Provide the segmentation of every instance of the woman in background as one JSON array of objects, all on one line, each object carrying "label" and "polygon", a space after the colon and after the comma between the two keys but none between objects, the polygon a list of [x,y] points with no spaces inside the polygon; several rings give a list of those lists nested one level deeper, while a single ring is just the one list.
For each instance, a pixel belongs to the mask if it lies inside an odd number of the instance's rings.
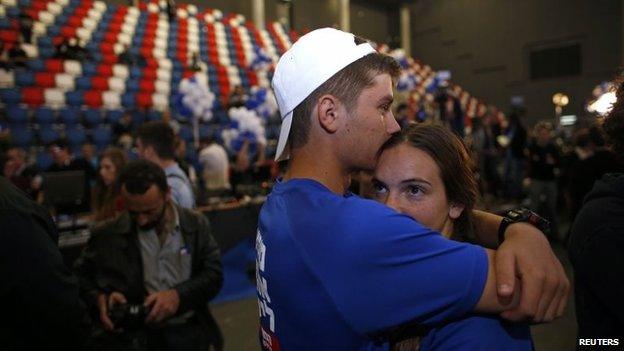
[{"label": "woman in background", "polygon": [[[402,130],[385,143],[381,150],[373,181],[375,199],[384,204],[453,240],[464,240],[473,232],[472,213],[477,197],[477,185],[474,175],[473,163],[465,146],[457,136],[442,126],[419,124],[413,124]],[[438,326],[405,327],[395,338],[392,350],[484,350],[532,350],[533,346],[529,327],[524,323],[509,323],[496,316],[470,314],[461,319]],[[419,340],[416,336],[423,336]]]},{"label": "woman in background", "polygon": [[127,157],[123,150],[114,147],[110,147],[103,152],[100,158],[100,162],[97,180],[93,195],[94,202],[93,206],[94,212],[94,222],[100,222],[114,217],[123,210],[123,204],[119,195],[120,190],[116,184],[117,179],[120,172],[127,162]]}]

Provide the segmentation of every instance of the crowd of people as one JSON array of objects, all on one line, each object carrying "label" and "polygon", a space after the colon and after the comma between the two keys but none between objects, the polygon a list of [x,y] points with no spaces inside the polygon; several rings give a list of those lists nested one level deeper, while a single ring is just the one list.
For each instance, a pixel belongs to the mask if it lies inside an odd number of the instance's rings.
[{"label": "crowd of people", "polygon": [[[575,288],[580,337],[622,337],[621,284],[607,293],[610,280],[619,281],[617,248],[621,248],[622,182],[622,164],[617,156],[622,154],[624,84],[618,92],[618,101],[603,125],[580,125],[571,132],[541,120],[529,130],[525,111],[515,110],[504,121],[494,109],[467,122],[459,102],[443,90],[437,96],[432,114],[416,112],[403,104],[392,110],[393,82],[399,76],[400,64],[351,34],[328,28],[307,33],[285,53],[276,68],[273,84],[283,122],[275,162],[266,160],[263,146],[253,153],[250,139],[235,153],[230,153],[211,136],[198,141],[198,164],[187,164],[185,145],[168,117],[133,127],[129,112],[113,127],[115,143],[98,154],[93,144],[85,143],[76,157],[64,138],[45,145],[54,163],[46,170],[36,170],[26,151],[15,146],[4,150],[0,183],[0,227],[16,229],[3,235],[1,274],[8,278],[1,288],[3,307],[13,321],[4,320],[0,339],[11,349],[45,345],[46,349],[147,350],[223,350],[224,340],[207,304],[224,284],[220,254],[206,217],[195,209],[213,199],[235,198],[237,185],[259,180],[251,174],[260,167],[271,169],[260,182],[275,181],[260,215],[256,240],[260,343],[263,350],[467,350],[482,349],[533,350],[529,323],[548,323],[564,314],[571,285],[548,240],[566,242],[570,235],[570,254],[577,276]],[[83,171],[83,199],[75,203],[54,204],[53,213],[89,213],[93,224],[89,241],[70,272],[64,265],[55,245],[58,233],[46,207],[46,173]],[[233,107],[246,101],[245,91],[237,88],[230,99]],[[498,215],[476,209],[486,207],[492,212],[511,202],[515,210]],[[36,267],[25,267],[19,262],[36,255]],[[574,222],[569,233],[561,230],[563,222]],[[43,307],[42,299],[55,305]]]}]

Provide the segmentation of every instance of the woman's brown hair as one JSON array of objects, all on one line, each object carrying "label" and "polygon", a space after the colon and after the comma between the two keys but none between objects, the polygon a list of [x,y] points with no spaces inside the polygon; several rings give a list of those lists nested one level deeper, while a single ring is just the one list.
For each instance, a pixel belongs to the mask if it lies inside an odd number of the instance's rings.
[{"label": "woman's brown hair", "polygon": [[[113,184],[106,186],[98,172],[97,182],[95,187],[94,206],[94,221],[98,222],[104,220],[114,217],[116,212],[116,201],[119,194],[119,189],[117,185],[117,179]],[[124,151],[115,147],[108,147],[100,156],[100,162],[106,158],[110,159],[115,167],[116,174],[116,178],[119,177],[119,173],[128,161],[127,157]]]},{"label": "woman's brown hair", "polygon": [[458,238],[466,237],[472,230],[472,220],[471,211],[474,207],[477,200],[478,192],[477,184],[474,174],[474,163],[466,146],[456,135],[443,126],[427,124],[411,124],[390,138],[382,147],[380,152],[402,144],[407,144],[425,152],[436,162],[440,171],[440,175],[444,185],[447,199],[450,202],[464,206],[462,213],[454,222],[452,238]]}]

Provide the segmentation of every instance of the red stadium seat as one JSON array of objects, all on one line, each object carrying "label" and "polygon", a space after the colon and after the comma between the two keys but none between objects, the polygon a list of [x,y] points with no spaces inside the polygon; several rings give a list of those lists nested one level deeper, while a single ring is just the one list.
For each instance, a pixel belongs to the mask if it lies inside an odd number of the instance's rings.
[{"label": "red stadium seat", "polygon": [[5,43],[13,43],[17,41],[18,37],[18,32],[13,30],[0,30],[0,40]]},{"label": "red stadium seat", "polygon": [[44,102],[44,92],[43,88],[37,87],[26,87],[22,89],[21,93],[22,97],[22,102],[30,106],[41,106]]},{"label": "red stadium seat", "polygon": [[77,29],[76,27],[66,26],[61,29],[61,36],[67,38],[71,38],[76,37],[76,33]]},{"label": "red stadium seat", "polygon": [[109,77],[113,75],[113,65],[107,64],[101,64],[97,67],[97,71],[98,75],[105,77]]},{"label": "red stadium seat", "polygon": [[86,91],[84,94],[84,101],[85,105],[92,107],[101,107],[103,101],[102,97],[102,93],[103,92],[94,90],[92,91]]},{"label": "red stadium seat", "polygon": [[61,73],[64,72],[64,63],[62,60],[58,59],[47,59],[45,62],[46,71],[51,72],[57,73]]},{"label": "red stadium seat", "polygon": [[92,89],[97,90],[102,90],[104,91],[109,89],[108,79],[109,78],[100,76],[96,76],[91,79],[91,81]]},{"label": "red stadium seat", "polygon": [[118,61],[117,56],[113,54],[103,54],[102,56],[102,60],[101,62],[108,65],[110,67]]},{"label": "red stadium seat", "polygon": [[36,73],[35,74],[35,82],[38,87],[46,88],[50,88],[55,87],[55,73],[47,72],[38,72]]},{"label": "red stadium seat", "polygon": [[100,49],[102,53],[103,54],[114,54],[114,47],[113,43],[104,41],[100,45]]},{"label": "red stadium seat", "polygon": [[143,92],[145,93],[137,93],[136,96],[136,103],[138,107],[151,107],[152,105],[152,95],[151,93],[147,93]]},{"label": "red stadium seat", "polygon": [[140,91],[144,92],[148,92],[153,93],[155,90],[155,83],[153,79],[145,79],[145,78],[141,80],[139,86]]},{"label": "red stadium seat", "polygon": [[142,75],[143,79],[150,80],[156,80],[157,78],[157,73],[156,69],[148,67],[143,70],[143,74]]}]

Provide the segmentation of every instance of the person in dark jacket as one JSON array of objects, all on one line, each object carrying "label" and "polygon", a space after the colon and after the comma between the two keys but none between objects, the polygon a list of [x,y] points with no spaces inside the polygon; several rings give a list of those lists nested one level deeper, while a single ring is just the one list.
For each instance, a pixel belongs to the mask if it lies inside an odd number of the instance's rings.
[{"label": "person in dark jacket", "polygon": [[507,129],[507,136],[510,142],[505,155],[505,170],[506,196],[511,199],[520,201],[522,197],[522,183],[524,176],[525,151],[527,139],[527,132],[522,122],[521,117],[516,111],[510,115],[509,121],[509,125]]},{"label": "person in dark jacket", "polygon": [[[91,304],[101,323],[98,345],[109,345],[110,349],[130,348],[138,343],[148,350],[206,350],[210,346],[219,351],[223,346],[222,336],[208,307],[208,302],[218,294],[223,282],[223,277],[219,249],[211,233],[207,218],[200,214],[180,207],[173,203],[164,170],[150,161],[140,160],[129,163],[120,174],[119,183],[126,210],[117,218],[99,225],[92,229],[92,235],[76,266],[84,299]],[[117,325],[110,315],[111,309],[125,306],[137,305],[146,307],[146,318],[137,329],[120,331],[121,325]]]},{"label": "person in dark jacket", "polygon": [[[572,226],[569,247],[569,253],[575,276],[576,313],[578,325],[578,338],[620,338],[620,343],[624,336],[624,303],[622,299],[624,295],[624,257],[622,253],[624,249],[624,173],[609,173],[595,183],[593,189],[585,198],[584,203]],[[616,94],[617,100],[602,126],[613,152],[621,158],[624,153],[624,81],[620,81],[619,88]]]},{"label": "person in dark jacket", "polygon": [[11,184],[4,178],[0,176],[0,276],[0,349],[5,350],[82,350],[84,338],[88,325],[88,318],[84,307],[79,298],[78,282],[65,265],[57,246],[58,238],[57,229],[46,210],[31,200],[20,190]]}]

